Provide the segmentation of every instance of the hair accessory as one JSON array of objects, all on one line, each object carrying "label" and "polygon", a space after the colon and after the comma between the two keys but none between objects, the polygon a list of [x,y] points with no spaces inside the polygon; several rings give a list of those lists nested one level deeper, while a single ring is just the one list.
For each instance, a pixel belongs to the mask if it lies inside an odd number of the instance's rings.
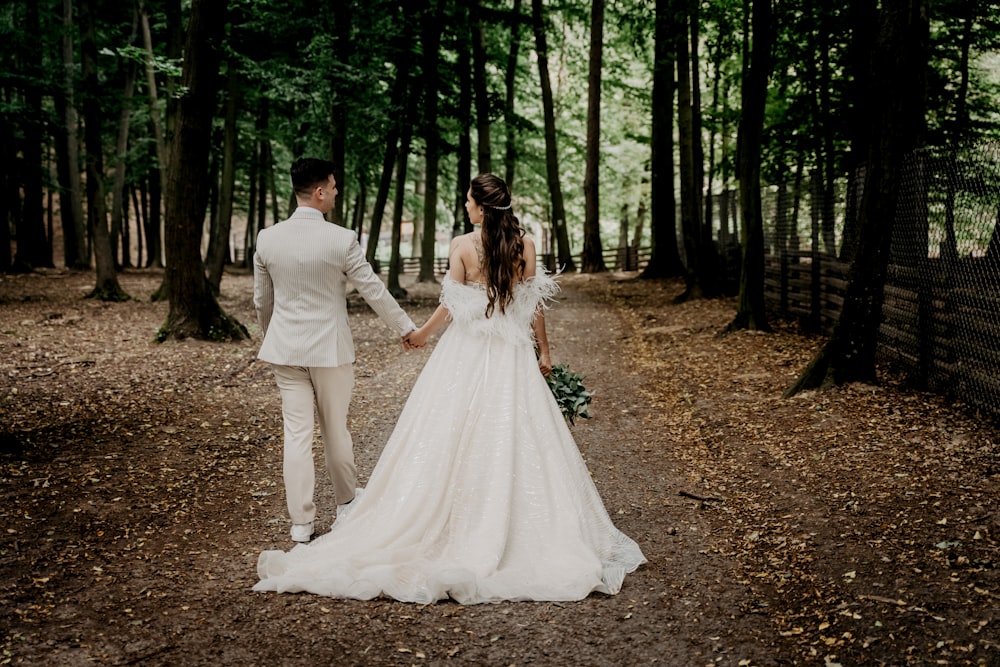
[{"label": "hair accessory", "polygon": [[499,206],[487,204],[484,205],[488,207],[497,210],[508,210],[511,208],[511,204],[509,204],[505,206]]}]

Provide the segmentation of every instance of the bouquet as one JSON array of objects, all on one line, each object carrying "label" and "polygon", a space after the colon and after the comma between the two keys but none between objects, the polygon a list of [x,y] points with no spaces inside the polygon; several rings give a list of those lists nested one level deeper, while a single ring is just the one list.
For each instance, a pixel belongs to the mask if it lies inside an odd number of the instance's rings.
[{"label": "bouquet", "polygon": [[590,418],[589,408],[592,397],[592,392],[587,392],[583,384],[583,376],[570,371],[568,365],[564,364],[553,366],[551,374],[545,379],[564,417],[573,425],[577,417]]}]

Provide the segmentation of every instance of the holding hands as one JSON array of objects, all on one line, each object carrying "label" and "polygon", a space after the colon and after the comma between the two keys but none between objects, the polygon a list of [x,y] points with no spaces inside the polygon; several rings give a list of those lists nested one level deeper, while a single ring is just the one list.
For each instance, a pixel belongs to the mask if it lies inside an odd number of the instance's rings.
[{"label": "holding hands", "polygon": [[431,320],[430,320],[422,326],[413,330],[402,336],[402,343],[405,350],[409,350],[420,349],[426,346],[428,340],[434,329],[430,328]]}]

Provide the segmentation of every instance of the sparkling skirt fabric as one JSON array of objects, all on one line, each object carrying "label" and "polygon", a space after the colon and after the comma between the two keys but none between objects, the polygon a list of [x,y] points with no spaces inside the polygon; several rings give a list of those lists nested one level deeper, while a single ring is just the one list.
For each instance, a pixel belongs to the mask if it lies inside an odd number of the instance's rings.
[{"label": "sparkling skirt fabric", "polygon": [[537,366],[530,331],[532,314],[558,289],[551,277],[540,275],[519,285],[506,314],[485,318],[486,295],[482,288],[445,279],[441,296],[453,319],[422,371],[362,495],[329,533],[289,551],[265,551],[259,556],[256,590],[312,593],[345,598],[370,599],[383,595],[402,601],[425,603],[451,598],[462,604],[515,600],[578,601],[593,592],[618,593],[625,575],[646,561],[638,545],[613,525],[567,426]]}]

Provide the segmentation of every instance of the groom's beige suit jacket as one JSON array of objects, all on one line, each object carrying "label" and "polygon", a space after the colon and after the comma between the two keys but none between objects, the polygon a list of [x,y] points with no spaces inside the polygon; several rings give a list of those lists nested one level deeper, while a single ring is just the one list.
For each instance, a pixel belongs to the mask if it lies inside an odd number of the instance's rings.
[{"label": "groom's beige suit jacket", "polygon": [[254,300],[258,322],[265,336],[257,358],[274,364],[310,367],[333,367],[355,362],[355,352],[346,303],[348,283],[352,284],[382,320],[402,337],[413,328],[413,323],[392,297],[381,280],[367,262],[354,232],[326,221],[320,211],[309,207],[299,207],[290,218],[259,232],[254,260],[255,273]]}]

